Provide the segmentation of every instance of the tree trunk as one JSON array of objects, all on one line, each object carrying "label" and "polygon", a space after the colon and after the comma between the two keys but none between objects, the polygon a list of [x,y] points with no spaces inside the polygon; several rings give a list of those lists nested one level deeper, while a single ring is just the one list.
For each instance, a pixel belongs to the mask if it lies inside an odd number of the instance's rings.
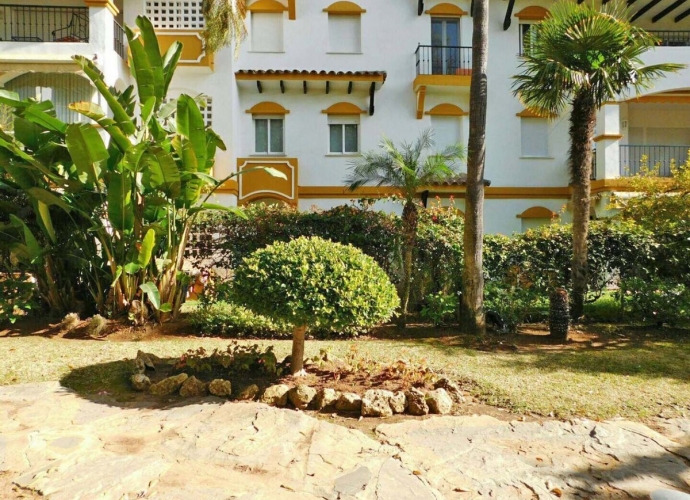
[{"label": "tree trunk", "polygon": [[403,226],[403,277],[401,293],[401,316],[399,324],[402,328],[406,327],[409,302],[411,291],[413,267],[413,260],[417,226],[418,224],[418,213],[417,208],[413,201],[407,201],[404,207],[402,216]]},{"label": "tree trunk", "polygon": [[484,229],[483,224],[484,181],[487,88],[488,32],[488,0],[475,0],[473,15],[472,77],[470,89],[470,125],[468,145],[467,178],[464,236],[464,246],[463,289],[461,311],[462,326],[466,332],[483,336],[485,332],[485,320],[483,306],[483,294],[484,284],[482,270],[482,250]]},{"label": "tree trunk", "polygon": [[299,372],[303,369],[305,336],[306,326],[303,325],[293,328],[293,338],[291,362],[290,364],[291,368],[291,374],[295,374]]},{"label": "tree trunk", "polygon": [[583,314],[585,296],[587,291],[587,277],[588,271],[587,258],[587,240],[590,212],[591,177],[592,161],[592,148],[591,143],[593,136],[596,119],[596,106],[592,96],[587,92],[582,92],[574,98],[570,121],[570,132],[571,145],[569,163],[572,191],[573,229],[572,290],[572,305],[571,314],[574,321],[578,320]]}]

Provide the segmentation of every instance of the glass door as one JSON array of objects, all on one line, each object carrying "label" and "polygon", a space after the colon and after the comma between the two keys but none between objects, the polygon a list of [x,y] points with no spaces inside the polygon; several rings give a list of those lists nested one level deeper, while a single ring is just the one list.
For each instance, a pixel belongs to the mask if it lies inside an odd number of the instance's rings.
[{"label": "glass door", "polygon": [[449,75],[454,75],[460,67],[460,28],[458,19],[432,18],[431,30],[432,60],[432,74]]}]

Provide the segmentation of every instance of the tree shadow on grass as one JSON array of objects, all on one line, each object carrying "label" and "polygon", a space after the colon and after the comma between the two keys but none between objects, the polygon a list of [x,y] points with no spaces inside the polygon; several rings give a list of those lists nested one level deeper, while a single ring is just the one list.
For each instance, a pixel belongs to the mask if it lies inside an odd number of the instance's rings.
[{"label": "tree shadow on grass", "polygon": [[[91,365],[74,369],[60,379],[60,384],[86,399],[96,403],[125,408],[162,408],[200,403],[201,402],[221,404],[229,399],[211,396],[195,397],[182,397],[176,392],[170,395],[160,396],[153,395],[147,392],[140,392],[133,389],[130,382],[130,378],[134,372],[135,365],[133,360],[122,360]],[[252,383],[256,383],[261,391],[274,380],[264,377],[223,377],[231,380],[233,389],[232,399],[237,397],[241,389]],[[180,358],[161,358],[156,371],[147,370],[146,375],[155,383],[173,374],[170,369]]]},{"label": "tree shadow on grass", "polygon": [[690,381],[690,336],[687,331],[662,331],[646,329],[639,329],[626,335],[615,334],[610,336],[593,334],[581,335],[575,342],[562,342],[545,335],[489,335],[484,341],[465,335],[441,338],[406,339],[403,343],[411,348],[422,346],[439,350],[449,358],[460,353],[472,355],[487,355],[496,354],[501,365],[517,369],[521,367],[552,372],[564,370],[592,374],[610,374],[648,378],[670,378],[685,382]]}]

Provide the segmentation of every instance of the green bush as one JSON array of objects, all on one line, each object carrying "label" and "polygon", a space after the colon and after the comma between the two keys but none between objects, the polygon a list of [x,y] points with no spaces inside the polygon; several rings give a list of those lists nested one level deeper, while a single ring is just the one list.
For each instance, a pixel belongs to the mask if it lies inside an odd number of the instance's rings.
[{"label": "green bush", "polygon": [[195,224],[194,232],[209,235],[217,234],[218,238],[199,238],[192,250],[202,265],[233,269],[242,263],[243,259],[259,249],[278,241],[286,242],[302,236],[316,236],[346,245],[351,244],[376,260],[378,264],[392,276],[394,275],[395,258],[399,237],[399,219],[393,215],[347,205],[340,206],[324,211],[301,212],[287,205],[252,204],[245,209],[246,218],[227,213],[209,212],[200,216]]},{"label": "green bush", "polygon": [[202,336],[244,337],[259,338],[284,338],[289,337],[291,330],[289,326],[275,322],[268,318],[254,313],[246,308],[230,302],[219,301],[208,304],[200,305],[189,314],[188,319],[189,324]]},{"label": "green bush", "polygon": [[687,323],[690,319],[690,287],[676,280],[660,279],[631,278],[622,281],[621,286],[624,311],[636,319],[646,322],[651,322],[659,325],[666,324],[673,325]]},{"label": "green bush", "polygon": [[373,259],[352,246],[347,246],[314,237],[301,237],[286,243],[279,242],[257,251],[245,259],[242,265],[236,269],[233,288],[236,301],[259,314],[297,327],[326,328],[341,331],[362,331],[389,319],[399,304],[397,293],[384,271],[379,267]]},{"label": "green bush", "polygon": [[28,280],[26,275],[0,274],[0,326],[7,322],[13,323],[20,317],[24,316],[37,307],[38,303],[36,295],[36,287],[34,283]]},{"label": "green bush", "polygon": [[485,310],[495,312],[501,319],[507,331],[512,333],[516,332],[519,325],[524,323],[538,312],[538,307],[543,296],[535,287],[524,284],[515,284],[511,285],[504,283],[487,282],[485,288]]},{"label": "green bush", "polygon": [[459,305],[458,297],[453,294],[445,294],[439,291],[426,296],[425,300],[425,304],[422,308],[420,314],[422,318],[429,321],[435,326],[440,326],[448,323],[452,321],[454,316],[458,309]]}]

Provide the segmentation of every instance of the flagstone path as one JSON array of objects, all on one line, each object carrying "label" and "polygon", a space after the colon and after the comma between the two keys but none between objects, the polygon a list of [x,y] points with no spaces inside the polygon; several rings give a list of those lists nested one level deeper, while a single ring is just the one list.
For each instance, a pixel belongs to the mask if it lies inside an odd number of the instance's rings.
[{"label": "flagstone path", "polygon": [[421,500],[460,499],[649,498],[649,492],[661,488],[690,492],[690,420],[660,420],[662,434],[631,421],[506,422],[490,417],[434,417],[379,424],[374,437],[292,410],[278,409],[256,403],[228,403],[212,398],[161,409],[116,406],[85,399],[53,382],[0,387],[0,499],[45,498],[52,500],[130,499],[197,500],[324,499]]}]

